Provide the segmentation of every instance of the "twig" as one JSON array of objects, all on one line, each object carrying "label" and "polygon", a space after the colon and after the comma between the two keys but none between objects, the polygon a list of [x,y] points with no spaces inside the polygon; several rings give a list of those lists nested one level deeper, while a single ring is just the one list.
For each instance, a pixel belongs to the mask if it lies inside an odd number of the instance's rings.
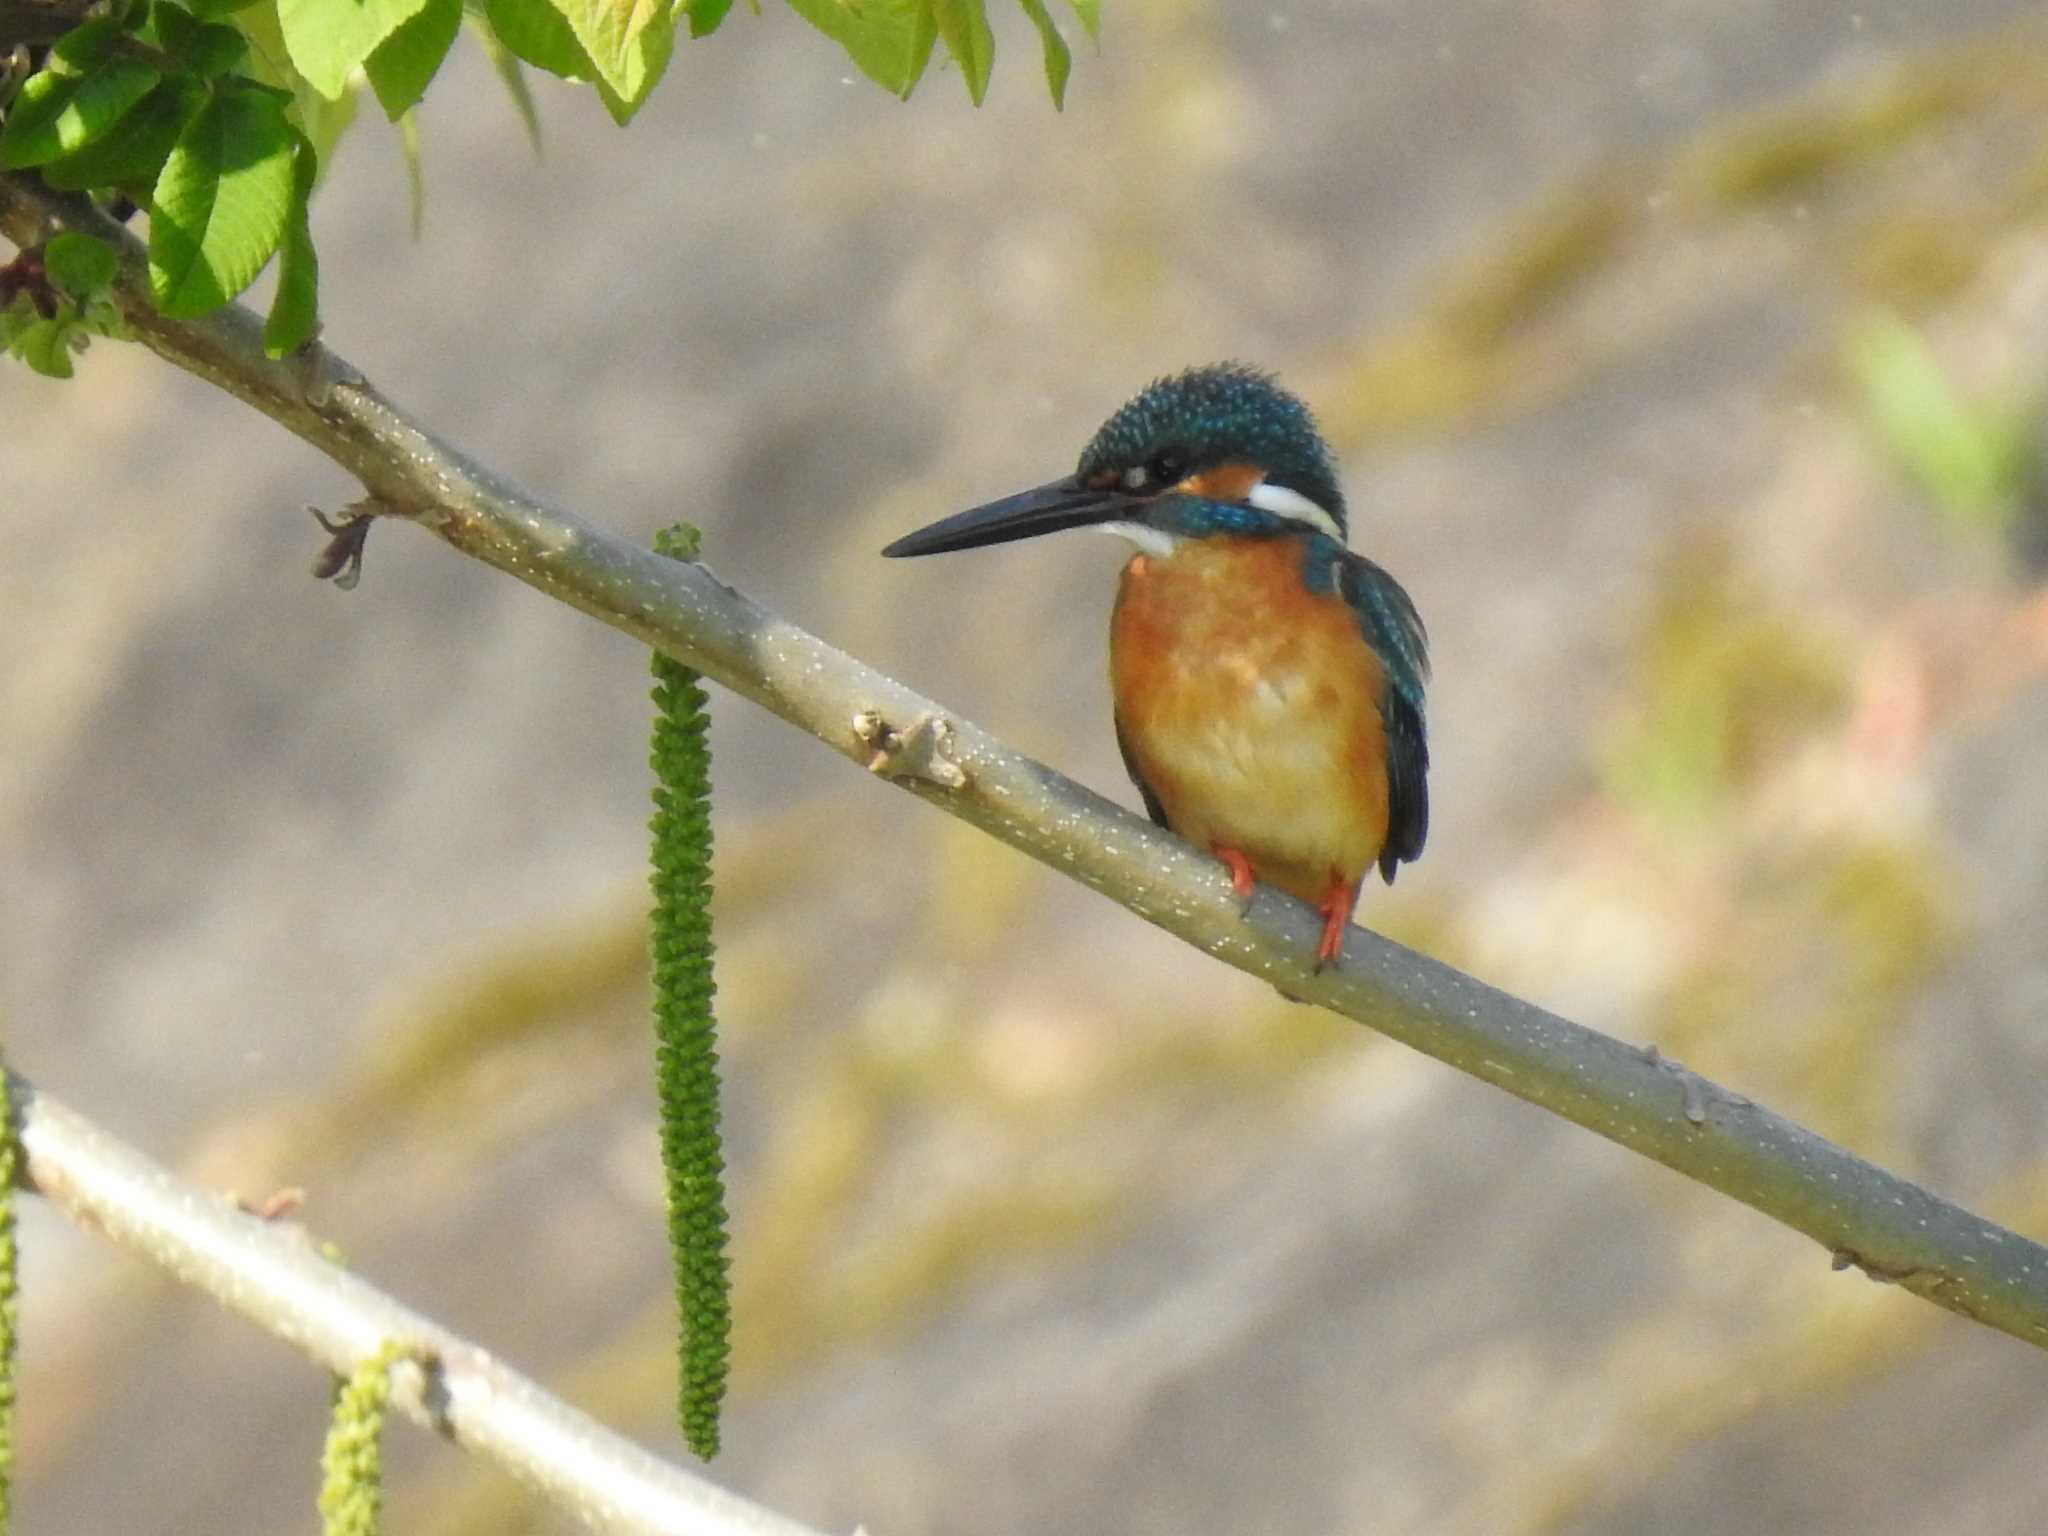
[{"label": "twig", "polygon": [[411,1419],[496,1463],[567,1509],[592,1530],[628,1536],[820,1536],[816,1531],[761,1508],[647,1452],[546,1392],[493,1357],[328,1260],[304,1236],[186,1183],[11,1072],[8,1076],[27,1159],[27,1185],[78,1220],[193,1285],[345,1376],[390,1344],[406,1353],[391,1369],[392,1401]]},{"label": "twig", "polygon": [[39,44],[51,42],[79,25],[89,7],[84,3],[38,3],[34,0],[0,0],[0,54],[9,51],[16,43]]},{"label": "twig", "polygon": [[944,718],[951,728],[944,759],[960,771],[957,786],[908,771],[890,781],[1095,888],[1165,930],[1298,998],[1320,1004],[1577,1123],[1747,1204],[1945,1308],[2048,1348],[2048,1250],[1862,1160],[1763,1107],[1631,1046],[1576,1025],[1368,932],[1352,931],[1341,966],[1312,970],[1317,919],[1304,904],[1266,893],[1244,914],[1215,861],[754,603],[697,565],[669,561],[530,496],[443,444],[318,344],[287,364],[262,356],[259,318],[237,305],[195,322],[165,320],[148,305],[140,246],[110,221],[22,176],[0,176],[0,234],[31,241],[52,224],[96,232],[124,254],[116,298],[141,339],[157,353],[264,411],[359,476],[374,498],[402,509],[455,547],[640,639],[792,722],[865,767],[876,761],[878,733]]}]

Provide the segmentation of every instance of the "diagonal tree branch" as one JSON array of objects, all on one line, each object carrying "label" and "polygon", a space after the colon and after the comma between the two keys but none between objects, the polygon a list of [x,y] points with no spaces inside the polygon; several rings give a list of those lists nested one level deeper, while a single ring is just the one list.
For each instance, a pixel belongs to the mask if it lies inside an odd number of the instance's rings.
[{"label": "diagonal tree branch", "polygon": [[269,1223],[189,1184],[12,1073],[7,1074],[30,1186],[84,1225],[95,1228],[345,1375],[392,1341],[413,1354],[392,1369],[393,1400],[409,1417],[509,1471],[570,1511],[592,1530],[621,1536],[820,1536],[817,1532],[738,1497],[619,1436],[486,1353],[331,1262],[300,1231]]},{"label": "diagonal tree branch", "polygon": [[1325,1006],[1626,1146],[1815,1238],[1836,1259],[2015,1336],[2048,1348],[2048,1249],[1986,1221],[1665,1059],[1576,1025],[1368,932],[1352,931],[1342,966],[1315,975],[1308,964],[1317,923],[1304,905],[1264,889],[1244,919],[1215,861],[773,614],[699,567],[666,560],[528,495],[436,439],[320,345],[285,363],[262,356],[259,319],[239,305],[194,322],[166,320],[149,306],[139,245],[107,220],[23,175],[0,176],[0,233],[26,244],[61,226],[109,238],[123,253],[117,300],[146,346],[269,414],[361,478],[376,512],[401,514],[462,550],[690,665],[925,799],[1084,882],[1189,943],[1299,998]]}]

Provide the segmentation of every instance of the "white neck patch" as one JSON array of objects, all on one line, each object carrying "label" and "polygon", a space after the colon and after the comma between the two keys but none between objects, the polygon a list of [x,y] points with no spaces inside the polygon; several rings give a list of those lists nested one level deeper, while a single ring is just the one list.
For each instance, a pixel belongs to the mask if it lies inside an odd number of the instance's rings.
[{"label": "white neck patch", "polygon": [[1101,531],[1125,539],[1141,552],[1160,558],[1171,557],[1180,541],[1176,536],[1166,531],[1137,522],[1121,521],[1093,525]]},{"label": "white neck patch", "polygon": [[1245,498],[1251,505],[1275,514],[1308,523],[1341,545],[1347,544],[1344,531],[1328,511],[1308,497],[1290,488],[1269,483],[1262,480],[1253,486]]}]

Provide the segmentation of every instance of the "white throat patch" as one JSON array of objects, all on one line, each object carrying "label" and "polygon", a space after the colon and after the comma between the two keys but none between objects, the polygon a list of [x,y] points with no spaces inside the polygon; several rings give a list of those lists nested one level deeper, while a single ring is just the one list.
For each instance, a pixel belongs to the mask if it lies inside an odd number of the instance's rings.
[{"label": "white throat patch", "polygon": [[1094,525],[1101,531],[1124,539],[1141,552],[1160,558],[1169,558],[1180,541],[1176,536],[1163,530],[1136,522],[1120,521]]},{"label": "white throat patch", "polygon": [[1263,510],[1310,524],[1341,545],[1347,544],[1344,531],[1328,511],[1308,497],[1290,488],[1259,481],[1247,494],[1246,501]]}]

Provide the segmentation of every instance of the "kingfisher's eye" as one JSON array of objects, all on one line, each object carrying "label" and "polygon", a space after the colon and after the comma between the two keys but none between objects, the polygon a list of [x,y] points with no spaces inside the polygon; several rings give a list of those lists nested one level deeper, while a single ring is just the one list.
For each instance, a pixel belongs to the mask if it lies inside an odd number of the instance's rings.
[{"label": "kingfisher's eye", "polygon": [[1158,492],[1178,483],[1186,473],[1186,456],[1181,450],[1168,448],[1158,451],[1141,463],[1133,465],[1123,471],[1120,481],[1126,490],[1136,493]]}]

